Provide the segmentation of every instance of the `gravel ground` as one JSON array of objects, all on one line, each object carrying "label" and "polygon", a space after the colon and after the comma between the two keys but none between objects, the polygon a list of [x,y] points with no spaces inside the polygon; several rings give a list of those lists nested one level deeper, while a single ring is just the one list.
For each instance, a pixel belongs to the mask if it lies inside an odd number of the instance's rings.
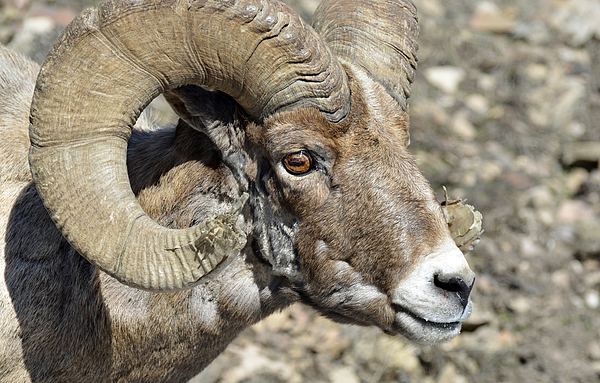
[{"label": "gravel ground", "polygon": [[[466,256],[478,277],[473,294],[475,309],[462,334],[450,343],[435,347],[422,347],[382,334],[378,329],[339,325],[323,318],[304,306],[296,305],[245,331],[216,361],[192,382],[321,382],[342,383],[365,382],[419,382],[430,383],[489,382],[598,382],[600,378],[600,29],[600,2],[596,0],[494,0],[418,0],[421,31],[418,74],[410,103],[411,117],[411,149],[441,200],[445,185],[453,198],[465,198],[483,213],[486,233],[475,250]],[[54,39],[78,11],[95,2],[74,0],[56,1],[0,0],[0,42],[41,62]],[[308,19],[319,1],[290,1]]]}]

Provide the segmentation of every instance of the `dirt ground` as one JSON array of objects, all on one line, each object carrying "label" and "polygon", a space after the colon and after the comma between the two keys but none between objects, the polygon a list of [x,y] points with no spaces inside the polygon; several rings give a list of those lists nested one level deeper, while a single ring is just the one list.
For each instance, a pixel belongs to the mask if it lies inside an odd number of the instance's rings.
[{"label": "dirt ground", "polygon": [[[418,73],[410,102],[412,151],[441,201],[445,185],[451,196],[466,199],[483,213],[485,233],[479,245],[466,256],[477,275],[473,296],[475,310],[459,338],[437,347],[421,347],[383,334],[378,329],[338,325],[297,304],[247,330],[206,370],[192,382],[214,383],[326,382],[337,383],[416,382],[433,383],[492,382],[600,382],[600,1],[596,0],[417,0],[421,30]],[[64,1],[0,0],[0,41],[40,61],[62,28],[85,4],[78,0]],[[291,1],[308,19],[318,1]]]}]

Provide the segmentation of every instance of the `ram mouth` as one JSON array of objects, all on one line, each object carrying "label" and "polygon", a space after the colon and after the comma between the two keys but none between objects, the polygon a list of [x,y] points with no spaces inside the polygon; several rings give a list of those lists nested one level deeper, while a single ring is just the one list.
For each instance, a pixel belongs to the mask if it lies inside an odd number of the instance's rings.
[{"label": "ram mouth", "polygon": [[393,305],[397,315],[404,315],[409,318],[412,322],[421,327],[435,331],[452,332],[456,332],[460,331],[462,323],[461,321],[453,321],[445,322],[431,321],[420,316],[409,310],[401,306]]}]

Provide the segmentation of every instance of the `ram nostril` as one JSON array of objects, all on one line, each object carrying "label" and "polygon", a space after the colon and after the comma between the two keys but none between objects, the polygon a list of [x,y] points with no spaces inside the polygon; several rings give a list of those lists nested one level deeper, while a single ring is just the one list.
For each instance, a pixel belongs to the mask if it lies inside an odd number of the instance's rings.
[{"label": "ram nostril", "polygon": [[474,281],[469,285],[460,277],[456,275],[446,275],[436,274],[434,277],[434,285],[439,288],[445,291],[455,293],[458,297],[463,308],[467,306],[470,293],[474,283]]}]

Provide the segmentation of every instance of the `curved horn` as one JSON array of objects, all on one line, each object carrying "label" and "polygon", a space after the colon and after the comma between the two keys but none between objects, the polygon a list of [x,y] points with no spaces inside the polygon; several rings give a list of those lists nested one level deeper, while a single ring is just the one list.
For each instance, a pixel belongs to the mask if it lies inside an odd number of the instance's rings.
[{"label": "curved horn", "polygon": [[411,0],[324,0],[316,10],[313,20],[313,26],[341,61],[349,65],[354,65],[366,72],[373,80],[384,86],[389,94],[397,101],[404,111],[407,111],[407,100],[410,96],[410,85],[414,79],[417,62],[416,52],[418,48],[417,40],[419,32],[415,7]]},{"label": "curved horn", "polygon": [[207,274],[220,267],[244,246],[245,236],[235,227],[236,211],[192,228],[180,230],[167,229],[157,224],[143,212],[131,190],[126,167],[127,141],[137,117],[150,101],[164,91],[188,84],[206,85],[229,94],[252,116],[260,120],[283,108],[316,107],[333,122],[341,119],[347,114],[349,94],[343,69],[316,33],[289,8],[268,0],[108,0],[84,12],[70,24],[57,43],[41,70],[32,103],[30,164],[37,189],[50,215],[65,237],[78,252],[110,275],[129,285],[155,291],[175,291],[196,285]]}]

